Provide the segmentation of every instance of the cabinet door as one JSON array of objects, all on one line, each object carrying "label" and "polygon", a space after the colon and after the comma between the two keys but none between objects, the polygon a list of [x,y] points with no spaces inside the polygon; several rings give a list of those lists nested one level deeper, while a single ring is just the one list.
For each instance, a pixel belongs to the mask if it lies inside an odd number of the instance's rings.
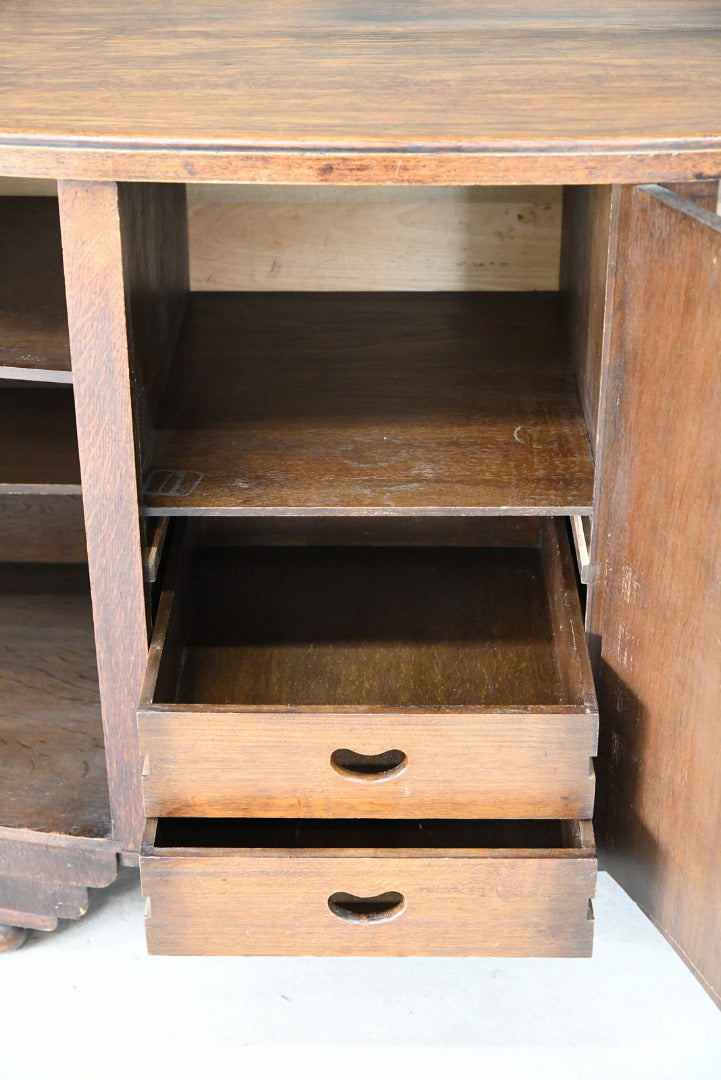
[{"label": "cabinet door", "polygon": [[721,1003],[721,218],[659,186],[617,189],[614,198],[615,242],[611,246],[610,314],[606,347],[608,377],[598,491],[597,542],[602,574],[598,592],[591,599],[600,636],[597,671],[602,722],[598,814],[610,870],[664,932]]}]

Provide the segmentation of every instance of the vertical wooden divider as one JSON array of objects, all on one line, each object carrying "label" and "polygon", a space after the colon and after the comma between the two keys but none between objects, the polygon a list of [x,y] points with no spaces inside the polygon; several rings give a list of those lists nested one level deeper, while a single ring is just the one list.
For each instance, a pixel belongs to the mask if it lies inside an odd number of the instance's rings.
[{"label": "vertical wooden divider", "polygon": [[[155,347],[162,381],[179,323],[184,300],[181,258],[168,258],[162,242],[177,214],[153,213],[153,205],[174,204],[176,210],[184,209],[184,189],[156,185],[118,185],[114,183],[61,181],[58,186],[79,449],[97,656],[114,838],[126,853],[138,852],[143,824],[139,758],[135,713],[147,657],[147,630],[139,507],[139,473],[135,446],[151,437],[148,418],[153,410],[145,392]],[[185,241],[181,217],[174,250],[183,251]],[[165,290],[162,281],[170,263],[175,273],[166,273],[173,286]],[[138,353],[144,374],[138,376],[134,358]],[[165,305],[165,296],[172,294],[172,303]]]}]

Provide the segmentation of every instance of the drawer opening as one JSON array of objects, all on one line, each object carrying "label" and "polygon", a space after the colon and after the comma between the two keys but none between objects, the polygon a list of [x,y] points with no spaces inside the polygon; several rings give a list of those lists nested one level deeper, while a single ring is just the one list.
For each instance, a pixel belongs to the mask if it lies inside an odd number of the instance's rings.
[{"label": "drawer opening", "polygon": [[176,575],[170,573],[157,623],[144,699],[150,705],[281,710],[322,708],[415,710],[572,708],[595,711],[595,700],[565,532],[553,520],[540,523],[541,546],[491,547],[199,547],[188,550]]},{"label": "drawer opening", "polygon": [[537,849],[557,853],[564,851],[596,854],[586,822],[565,822],[557,820],[473,820],[469,819],[375,820],[352,819],[160,818],[157,822],[152,850],[185,848],[202,849],[390,849],[467,849],[480,850]]}]

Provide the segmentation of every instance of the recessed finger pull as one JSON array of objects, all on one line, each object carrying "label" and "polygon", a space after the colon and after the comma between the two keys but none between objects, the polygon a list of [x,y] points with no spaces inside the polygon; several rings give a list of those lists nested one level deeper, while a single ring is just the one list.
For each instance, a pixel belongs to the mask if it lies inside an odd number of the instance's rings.
[{"label": "recessed finger pull", "polygon": [[407,756],[402,750],[394,749],[375,755],[369,755],[356,752],[346,748],[334,750],[330,757],[331,766],[341,775],[349,779],[369,782],[387,780],[402,773],[408,764]]},{"label": "recessed finger pull", "polygon": [[380,922],[387,921],[396,917],[402,913],[406,905],[405,897],[397,891],[390,891],[369,897],[361,897],[345,892],[340,891],[331,895],[328,900],[328,906],[331,912],[339,918],[349,922],[359,923]]}]

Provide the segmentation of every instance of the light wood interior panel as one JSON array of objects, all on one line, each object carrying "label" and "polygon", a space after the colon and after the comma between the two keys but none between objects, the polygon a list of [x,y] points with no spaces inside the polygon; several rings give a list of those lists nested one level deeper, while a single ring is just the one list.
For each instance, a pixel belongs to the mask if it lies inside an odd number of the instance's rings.
[{"label": "light wood interior panel", "polygon": [[552,290],[557,289],[561,208],[559,188],[452,188],[237,187],[192,187],[189,193],[190,288],[202,290],[362,290]]}]

